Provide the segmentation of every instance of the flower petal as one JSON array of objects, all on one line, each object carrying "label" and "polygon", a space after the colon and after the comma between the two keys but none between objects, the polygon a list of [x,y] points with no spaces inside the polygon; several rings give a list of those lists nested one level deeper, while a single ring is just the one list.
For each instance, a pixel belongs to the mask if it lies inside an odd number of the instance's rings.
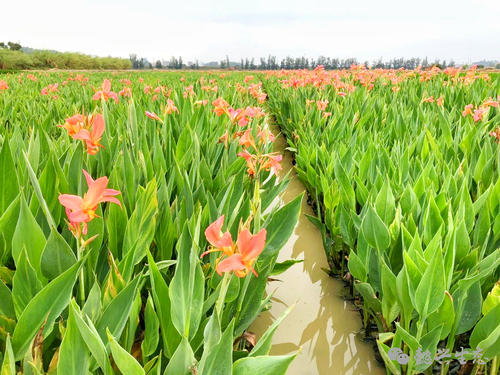
[{"label": "flower petal", "polygon": [[83,200],[80,196],[68,194],[60,194],[58,198],[60,203],[65,207],[73,211],[77,211],[77,210],[81,209],[81,207]]},{"label": "flower petal", "polygon": [[265,229],[261,229],[256,235],[252,235],[248,229],[244,229],[238,236],[237,243],[238,249],[242,256],[245,261],[255,260],[260,254],[263,250],[265,246],[266,237],[267,233]]},{"label": "flower petal", "polygon": [[242,261],[242,256],[239,254],[235,254],[229,257],[228,257],[222,261],[217,264],[216,269],[216,270],[220,276],[223,272],[236,271],[245,269],[245,266]]}]

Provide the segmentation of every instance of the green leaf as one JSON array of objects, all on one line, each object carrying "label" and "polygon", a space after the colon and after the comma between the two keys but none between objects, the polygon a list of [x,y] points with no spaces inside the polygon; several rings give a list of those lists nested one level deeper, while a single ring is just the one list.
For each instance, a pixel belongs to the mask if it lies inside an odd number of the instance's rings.
[{"label": "green leaf", "polygon": [[96,324],[97,331],[98,331],[102,340],[104,341],[106,336],[106,330],[109,330],[113,336],[120,337],[121,334],[127,322],[135,297],[137,293],[137,289],[142,278],[142,276],[137,276],[134,280],[127,285],[109,304],[103,312],[100,318]]},{"label": "green leaf", "polygon": [[7,208],[19,193],[19,189],[15,165],[12,156],[9,145],[9,140],[6,136],[3,141],[3,145],[0,154],[0,213],[4,213]]},{"label": "green leaf", "polygon": [[381,279],[382,287],[382,314],[388,325],[398,317],[400,311],[400,307],[398,303],[397,293],[396,286],[396,277],[383,260],[382,261]]},{"label": "green leaf", "polygon": [[50,280],[55,278],[76,263],[76,258],[70,247],[61,235],[57,232],[56,228],[52,228],[48,239],[43,251],[41,258],[41,271],[46,278]]},{"label": "green leaf", "polygon": [[74,320],[79,330],[80,334],[98,365],[103,370],[105,375],[109,375],[113,374],[107,352],[106,348],[92,322],[88,319],[88,325],[83,319],[79,310],[79,308],[74,299],[70,302],[70,311],[72,311]]},{"label": "green leaf", "polygon": [[301,259],[290,259],[285,261],[276,263],[274,266],[272,271],[270,275],[273,276],[279,275],[283,273],[289,269],[292,265],[299,263],[301,263],[305,260]]},{"label": "green leaf", "polygon": [[351,250],[349,254],[348,263],[348,267],[349,271],[354,277],[355,278],[363,282],[367,282],[367,271],[365,266],[361,259],[354,251],[355,250]]},{"label": "green leaf", "polygon": [[151,291],[159,320],[164,348],[165,348],[168,357],[171,357],[174,353],[180,341],[180,335],[173,325],[171,317],[171,308],[169,294],[169,289],[151,255],[148,250],[148,259],[150,274]]},{"label": "green leaf", "polygon": [[491,359],[492,358],[500,353],[500,305],[497,305],[487,313],[476,325],[469,339],[470,347],[474,349],[479,348],[484,351],[484,357]]},{"label": "green leaf", "polygon": [[70,309],[69,316],[63,339],[60,347],[58,363],[57,366],[59,374],[78,375],[87,375],[89,370],[89,365],[90,355],[88,351],[87,346],[81,335],[74,316],[77,312],[73,309]]},{"label": "green leaf", "polygon": [[123,375],[146,375],[141,365],[137,362],[135,358],[133,357],[124,349],[118,344],[111,333],[106,329],[107,334],[112,355],[115,362],[118,368]]},{"label": "green leaf", "polygon": [[34,296],[42,289],[43,285],[37,277],[35,271],[29,262],[25,249],[21,254],[19,259],[17,268],[12,281],[13,286],[12,289],[12,300],[17,317],[19,318],[26,307]]},{"label": "green leaf", "polygon": [[56,225],[46,202],[43,196],[41,188],[38,180],[34,171],[33,170],[27,155],[23,150],[23,155],[25,160],[29,178],[33,186],[35,194],[42,209],[46,217],[48,223],[51,228],[56,229]]},{"label": "green leaf", "polygon": [[296,354],[292,355],[276,356],[262,356],[242,358],[235,362],[233,368],[233,375],[252,375],[256,374],[263,375],[280,375],[285,374],[289,366],[294,359]]},{"label": "green leaf", "polygon": [[284,313],[277,319],[273,323],[265,332],[254,347],[249,354],[249,357],[255,357],[259,356],[268,355],[271,348],[272,342],[272,338],[280,323],[281,323],[294,307],[296,305],[292,305],[286,309]]},{"label": "green leaf", "polygon": [[21,196],[21,201],[20,213],[16,228],[12,240],[12,255],[17,266],[22,249],[26,248],[30,263],[35,270],[39,279],[44,280],[41,270],[41,255],[46,244],[46,239],[40,227],[29,209],[23,196]]},{"label": "green leaf", "polygon": [[375,203],[375,207],[377,213],[386,225],[388,225],[393,221],[395,212],[395,201],[390,185],[389,180],[386,178],[384,184],[378,194]]},{"label": "green leaf", "polygon": [[207,354],[206,361],[202,368],[200,365],[200,374],[221,375],[231,375],[233,348],[232,350],[233,340],[234,320],[232,320],[228,327],[227,327],[218,344],[214,345]]},{"label": "green leaf", "polygon": [[45,322],[44,334],[47,334],[51,329],[54,321],[66,307],[70,301],[72,290],[77,278],[78,272],[83,264],[81,260],[69,269],[45,286],[28,304],[19,319],[14,331],[12,341],[12,345],[15,355],[16,360],[22,359],[31,342],[40,328]]},{"label": "green leaf", "polygon": [[293,232],[297,223],[299,217],[303,194],[300,195],[275,212],[266,226],[267,234],[266,244],[260,258],[267,259],[274,256],[278,253],[288,240]]},{"label": "green leaf", "polygon": [[16,362],[12,348],[10,336],[7,336],[6,342],[5,345],[5,351],[0,373],[2,375],[16,375],[16,367],[15,362]]},{"label": "green leaf", "polygon": [[149,295],[146,304],[144,315],[145,330],[144,331],[144,339],[141,345],[143,356],[147,357],[153,354],[156,349],[158,345],[159,339],[159,322],[158,318],[154,309],[153,301],[151,295]]},{"label": "green leaf", "polygon": [[5,264],[11,258],[12,254],[12,238],[14,234],[17,224],[19,214],[20,210],[20,194],[11,203],[6,210],[1,213],[0,220],[0,264]]},{"label": "green leaf", "polygon": [[198,329],[201,319],[204,297],[204,277],[194,244],[189,231],[187,223],[183,230],[177,246],[178,261],[174,276],[170,284],[169,293],[171,308],[172,321],[178,332],[183,336],[190,339],[195,335]]},{"label": "green leaf", "polygon": [[387,249],[390,245],[390,234],[387,227],[377,214],[373,207],[369,206],[366,213],[361,225],[361,232],[363,236],[369,245],[379,251],[383,251]]},{"label": "green leaf", "polygon": [[489,292],[482,305],[482,314],[485,315],[495,307],[500,304],[500,281],[498,281],[494,286],[490,292]]},{"label": "green leaf", "polygon": [[123,245],[123,257],[125,258],[130,251],[135,252],[131,258],[132,262],[125,267],[121,265],[120,269],[124,276],[125,280],[128,280],[131,274],[133,266],[146,256],[146,251],[149,247],[153,239],[156,226],[156,215],[158,211],[158,202],[156,194],[157,188],[156,180],[151,180],[147,185],[145,189],[141,187],[139,189],[137,202],[135,204],[135,208],[127,224]]},{"label": "green leaf", "polygon": [[427,267],[417,288],[415,294],[415,308],[422,319],[426,319],[429,315],[440,307],[445,296],[445,278],[442,252],[440,251],[436,251],[431,261]]},{"label": "green leaf", "polygon": [[163,375],[191,375],[192,373],[191,369],[192,369],[195,363],[195,359],[194,354],[188,341],[186,338],[182,338],[181,342],[167,366]]},{"label": "green leaf", "polygon": [[0,315],[3,315],[11,319],[15,319],[16,317],[13,301],[12,295],[10,289],[6,286],[2,280],[0,280]]}]

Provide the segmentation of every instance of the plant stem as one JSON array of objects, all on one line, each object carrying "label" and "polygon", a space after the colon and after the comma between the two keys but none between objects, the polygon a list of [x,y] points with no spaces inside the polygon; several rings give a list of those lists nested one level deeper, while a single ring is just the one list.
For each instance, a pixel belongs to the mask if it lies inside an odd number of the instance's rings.
[{"label": "plant stem", "polygon": [[254,217],[254,231],[256,232],[260,229],[261,219],[261,209],[260,188],[260,183],[259,176],[257,176],[255,180],[254,187],[253,201],[254,213],[253,211]]},{"label": "plant stem", "polygon": [[221,282],[221,286],[218,298],[216,302],[216,307],[215,307],[217,315],[219,315],[218,316],[220,320],[221,316],[222,309],[230,280],[232,275],[232,272],[228,272],[224,274],[224,275]]},{"label": "plant stem", "polygon": [[494,357],[491,363],[490,375],[497,375],[498,373],[499,362],[498,361],[498,355]]},{"label": "plant stem", "polygon": [[[80,307],[83,308],[85,301],[85,297],[84,276],[84,271],[83,266],[79,272],[79,285],[80,303]],[[82,240],[79,236],[77,239],[76,237],[77,247],[77,260],[78,262],[81,258],[83,249],[80,242]]]}]

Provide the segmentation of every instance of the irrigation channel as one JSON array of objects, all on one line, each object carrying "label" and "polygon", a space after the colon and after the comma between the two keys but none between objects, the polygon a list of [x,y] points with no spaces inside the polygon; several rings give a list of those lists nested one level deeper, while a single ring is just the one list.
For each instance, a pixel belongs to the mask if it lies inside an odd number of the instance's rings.
[{"label": "irrigation channel", "polygon": [[[274,335],[271,354],[279,355],[299,351],[298,355],[292,363],[287,373],[291,375],[312,375],[339,374],[352,375],[385,374],[384,368],[376,361],[372,345],[363,341],[360,332],[361,326],[360,316],[351,303],[343,299],[342,294],[344,286],[342,281],[330,278],[324,270],[329,269],[320,232],[305,215],[312,215],[313,211],[304,198],[300,217],[294,233],[280,253],[278,261],[290,259],[304,259],[302,263],[296,264],[268,284],[267,293],[274,292],[271,309],[261,314],[250,329],[259,339],[275,319],[279,318],[288,306],[295,304],[294,308],[281,324]],[[281,199],[285,204],[306,190],[293,169],[291,152],[285,151],[286,141],[282,134],[275,140],[275,151],[280,151],[283,155],[281,178],[291,170],[289,177],[291,181]],[[279,131],[276,126],[274,133]]]}]

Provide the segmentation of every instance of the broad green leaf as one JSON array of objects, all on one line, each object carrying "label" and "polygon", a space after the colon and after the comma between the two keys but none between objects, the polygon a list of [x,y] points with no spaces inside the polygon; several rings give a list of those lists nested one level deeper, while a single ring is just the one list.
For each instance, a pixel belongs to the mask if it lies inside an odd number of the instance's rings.
[{"label": "broad green leaf", "polygon": [[24,248],[26,248],[30,263],[35,270],[39,279],[44,280],[41,270],[41,256],[46,243],[46,239],[40,227],[29,209],[23,196],[21,196],[20,213],[16,228],[12,238],[12,255],[16,264],[19,262],[20,255]]},{"label": "broad green leaf", "polygon": [[181,339],[179,334],[173,325],[171,317],[171,308],[168,287],[150,253],[148,251],[148,260],[150,272],[150,280],[153,299],[159,320],[161,331],[161,335],[163,343],[167,356],[171,357],[174,353]]},{"label": "broad green leaf", "polygon": [[278,356],[262,356],[243,358],[235,362],[233,368],[233,375],[251,375],[255,374],[264,375],[277,375],[286,374],[288,367],[295,358],[296,354],[292,355]]},{"label": "broad green leaf", "polygon": [[415,293],[415,308],[422,319],[426,319],[428,315],[437,310],[442,303],[445,296],[445,286],[443,258],[441,251],[437,251],[425,271]]},{"label": "broad green leaf", "polygon": [[0,153],[0,213],[4,213],[7,208],[19,193],[19,189],[15,165],[12,156],[9,145],[9,139],[5,136]]},{"label": "broad green leaf", "polygon": [[286,309],[284,313],[277,319],[273,323],[266,331],[258,341],[254,347],[249,354],[249,357],[254,357],[268,355],[271,348],[272,340],[273,336],[279,325],[283,321],[293,308],[296,305],[292,305]]},{"label": "broad green leaf", "polygon": [[144,314],[144,322],[145,326],[144,335],[144,339],[141,345],[143,356],[147,357],[153,354],[157,347],[159,340],[159,322],[158,318],[154,309],[153,300],[150,294],[146,302],[146,306]]},{"label": "broad green leaf", "polygon": [[9,337],[8,335],[6,340],[5,347],[5,352],[3,355],[3,362],[0,370],[0,374],[3,375],[16,375],[16,367],[14,355],[11,343],[10,335]]},{"label": "broad green leaf", "polygon": [[183,336],[187,338],[192,338],[196,333],[200,323],[203,305],[204,287],[204,278],[197,252],[187,225],[185,225],[177,246],[178,260],[176,270],[169,289],[169,293],[171,308],[172,321],[178,332]]},{"label": "broad green leaf", "polygon": [[367,211],[361,225],[361,232],[363,236],[370,246],[376,249],[381,252],[385,250],[389,247],[390,243],[390,234],[387,227],[377,214],[375,210],[370,206]]},{"label": "broad green leaf", "polygon": [[45,322],[44,334],[47,334],[52,329],[52,325],[54,321],[69,304],[73,287],[75,283],[79,271],[82,265],[81,260],[48,284],[39,292],[31,300],[21,315],[15,328],[12,340],[12,345],[16,360],[20,360],[24,355],[34,337]]},{"label": "broad green leaf", "polygon": [[59,357],[57,366],[58,370],[58,374],[79,375],[87,375],[89,370],[89,365],[90,355],[88,351],[87,346],[81,335],[74,316],[76,312],[74,309],[70,309],[66,328],[59,352]]},{"label": "broad green leaf", "polygon": [[146,375],[141,365],[137,361],[134,357],[133,357],[124,349],[118,344],[112,334],[107,330],[108,339],[111,352],[114,360],[118,368],[123,375]]},{"label": "broad green leaf", "polygon": [[113,336],[120,337],[121,334],[127,322],[139,285],[141,282],[142,276],[139,275],[132,281],[113,299],[102,313],[101,318],[96,322],[96,327],[102,340],[105,341],[106,335],[106,330],[109,330]]},{"label": "broad green leaf", "polygon": [[220,339],[219,343],[213,346],[207,356],[204,366],[199,369],[201,374],[220,375],[231,375],[233,348],[232,350],[233,340],[234,320],[232,320]]},{"label": "broad green leaf", "polygon": [[77,304],[74,299],[70,303],[70,310],[72,313],[80,334],[96,362],[103,371],[105,375],[111,375],[112,373],[111,366],[105,346],[93,324],[90,320],[86,323],[82,317]]},{"label": "broad green leaf", "polygon": [[191,375],[193,371],[191,371],[195,364],[195,359],[194,354],[188,341],[186,338],[182,338],[181,342],[178,347],[167,366],[163,375]]},{"label": "broad green leaf", "polygon": [[55,228],[52,228],[48,239],[43,250],[41,258],[41,271],[46,278],[50,280],[56,277],[68,269],[76,262],[76,258],[73,252],[63,237],[59,234]]}]

